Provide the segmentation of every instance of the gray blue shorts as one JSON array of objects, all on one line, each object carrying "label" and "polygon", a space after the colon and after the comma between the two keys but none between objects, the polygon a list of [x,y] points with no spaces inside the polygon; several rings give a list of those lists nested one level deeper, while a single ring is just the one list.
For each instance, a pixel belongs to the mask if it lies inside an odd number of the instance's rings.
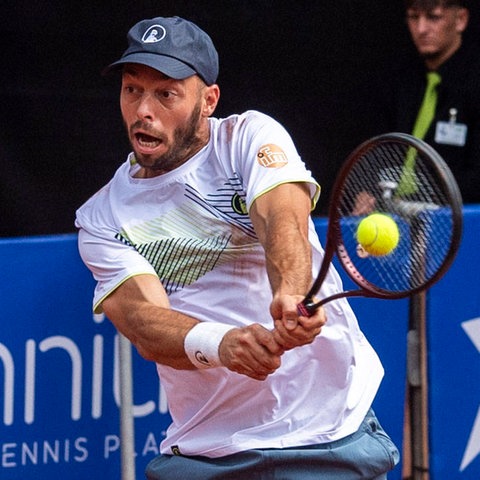
[{"label": "gray blue shorts", "polygon": [[146,475],[147,480],[170,480],[174,479],[185,480],[296,480],[382,480],[387,478],[387,474],[399,461],[399,452],[379,423],[374,413],[370,411],[357,432],[337,441],[322,444],[281,449],[256,449],[218,458],[210,458],[197,456],[191,457],[171,455],[161,455],[154,458],[147,466]]}]

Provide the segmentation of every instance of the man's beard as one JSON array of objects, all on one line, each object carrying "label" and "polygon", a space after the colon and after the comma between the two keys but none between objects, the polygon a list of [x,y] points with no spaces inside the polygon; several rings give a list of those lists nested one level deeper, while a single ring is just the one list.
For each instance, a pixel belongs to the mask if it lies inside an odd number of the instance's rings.
[{"label": "man's beard", "polygon": [[[173,135],[173,142],[167,151],[158,157],[146,156],[134,151],[136,160],[139,165],[146,169],[161,172],[167,172],[172,170],[183,164],[196,153],[200,150],[204,143],[204,140],[198,136],[198,132],[201,114],[201,107],[199,102],[194,108],[190,117],[187,121],[184,126],[176,128]],[[150,125],[138,120],[131,128],[132,130],[139,128],[149,131]],[[155,135],[165,143],[166,137],[163,135]]]}]

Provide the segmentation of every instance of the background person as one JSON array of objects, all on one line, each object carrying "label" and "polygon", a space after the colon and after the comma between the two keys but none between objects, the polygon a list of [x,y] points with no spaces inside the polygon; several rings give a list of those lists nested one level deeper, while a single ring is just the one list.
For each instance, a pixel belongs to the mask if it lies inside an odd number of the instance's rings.
[{"label": "background person", "polygon": [[[473,41],[465,41],[464,36],[469,20],[469,11],[464,0],[405,0],[406,21],[411,38],[418,54],[418,62],[405,61],[399,62],[387,84],[384,106],[386,117],[385,131],[396,131],[411,133],[423,139],[435,148],[447,163],[457,180],[465,203],[480,203],[480,81],[480,68],[479,45]],[[421,125],[420,113],[427,86],[427,76],[432,77],[432,73],[437,76],[438,83],[434,89],[434,104],[429,106],[433,112],[433,116]]]}]

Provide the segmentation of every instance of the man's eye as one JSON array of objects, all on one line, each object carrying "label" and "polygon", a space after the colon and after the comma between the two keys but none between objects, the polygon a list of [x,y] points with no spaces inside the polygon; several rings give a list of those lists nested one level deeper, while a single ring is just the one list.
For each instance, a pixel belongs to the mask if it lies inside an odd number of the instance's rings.
[{"label": "man's eye", "polygon": [[408,9],[406,12],[406,18],[409,22],[410,21],[418,20],[419,16],[419,12],[413,9]]}]

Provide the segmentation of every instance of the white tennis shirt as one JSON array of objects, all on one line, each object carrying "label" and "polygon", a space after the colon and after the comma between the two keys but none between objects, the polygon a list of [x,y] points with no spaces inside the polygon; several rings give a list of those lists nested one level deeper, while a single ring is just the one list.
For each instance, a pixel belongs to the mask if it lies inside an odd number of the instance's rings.
[{"label": "white tennis shirt", "polygon": [[[146,273],[158,275],[168,294],[172,308],[201,320],[243,326],[256,322],[273,329],[269,311],[271,291],[265,269],[264,253],[249,219],[248,210],[256,198],[279,184],[290,182],[306,182],[311,186],[312,206],[317,200],[319,187],[301,160],[289,135],[281,125],[269,117],[253,110],[223,119],[210,118],[211,135],[209,143],[189,161],[169,173],[149,179],[133,178],[139,168],[132,154],[117,171],[112,180],[77,211],[80,254],[97,281],[94,297],[94,310],[101,311],[101,301],[130,276]],[[356,319],[347,301],[343,299],[326,304],[328,322],[314,343],[285,352],[281,367],[264,381],[257,381],[222,368],[188,371],[181,371],[162,365],[157,365],[160,380],[167,394],[172,423],[161,446],[161,453],[171,454],[176,449],[186,455],[222,456],[254,448],[277,448],[321,443],[339,439],[356,431],[371,405],[383,375],[383,369],[376,354],[360,330]],[[327,295],[342,290],[340,278],[332,267],[320,295]],[[314,273],[318,271],[323,252],[311,220],[310,236],[313,252]]]}]

